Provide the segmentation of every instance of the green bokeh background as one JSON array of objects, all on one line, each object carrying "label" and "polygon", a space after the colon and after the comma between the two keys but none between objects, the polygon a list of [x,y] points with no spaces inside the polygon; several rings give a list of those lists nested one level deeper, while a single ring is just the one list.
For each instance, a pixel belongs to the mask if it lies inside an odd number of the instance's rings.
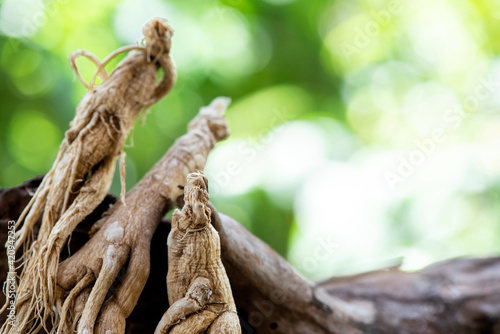
[{"label": "green bokeh background", "polygon": [[[102,58],[120,46],[140,43],[142,23],[157,15],[168,19],[175,31],[172,53],[178,69],[178,80],[171,94],[151,109],[144,125],[137,123],[127,147],[127,189],[131,188],[184,132],[190,119],[216,96],[230,96],[233,101],[227,115],[233,136],[218,146],[206,167],[213,186],[212,198],[219,210],[233,216],[287,259],[305,276],[316,279],[373,269],[401,262],[409,271],[446,258],[468,255],[481,256],[499,253],[500,172],[499,139],[500,71],[498,32],[500,28],[500,5],[497,1],[405,0],[386,1],[368,0],[331,1],[267,0],[186,1],[174,0],[119,1],[73,0],[5,0],[0,4],[0,187],[11,187],[49,170],[64,134],[85,89],[75,77],[67,60],[72,51],[84,48]],[[89,80],[95,71],[89,61],[77,61],[82,75]],[[117,176],[111,191],[120,193]],[[108,65],[110,71],[123,56]],[[444,134],[434,141],[435,131]]]}]

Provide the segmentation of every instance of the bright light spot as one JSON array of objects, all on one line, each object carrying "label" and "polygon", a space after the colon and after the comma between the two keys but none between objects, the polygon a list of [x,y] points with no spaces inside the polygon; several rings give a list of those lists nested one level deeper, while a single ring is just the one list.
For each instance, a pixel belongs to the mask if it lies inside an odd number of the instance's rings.
[{"label": "bright light spot", "polygon": [[[261,50],[256,54],[250,32],[250,28],[246,18],[238,11],[232,8],[223,6],[217,6],[204,14],[197,26],[199,30],[197,43],[191,43],[191,46],[199,57],[198,61],[206,63],[206,68],[212,69],[215,73],[224,77],[229,77],[249,74],[256,70],[256,68],[261,67],[263,60],[266,64],[270,56],[270,52],[271,48]],[[265,32],[260,32],[258,36],[265,36]],[[224,82],[224,78],[219,80]]]},{"label": "bright light spot", "polygon": [[47,16],[45,12],[44,3],[40,0],[5,0],[1,6],[0,11],[0,29],[5,35],[17,38],[24,37],[29,37],[35,35],[38,31],[47,21]]},{"label": "bright light spot", "polygon": [[471,37],[469,32],[465,26],[465,22],[461,22],[455,6],[448,2],[440,2],[430,1],[425,4],[423,4],[408,17],[408,29],[410,34],[409,38],[413,45],[414,52],[416,53],[416,60],[426,67],[429,66],[433,70],[437,70],[444,74],[448,74],[457,71],[463,71],[464,67],[470,66],[477,58],[479,50],[477,45]]},{"label": "bright light spot", "polygon": [[205,27],[204,32],[204,38],[199,41],[198,47],[203,56],[207,56],[211,58],[230,59],[240,54],[248,48],[250,38],[245,18],[236,10],[228,8],[214,8],[206,13],[202,19],[202,26]]},{"label": "bright light spot", "polygon": [[[407,153],[383,151],[367,147],[358,150],[348,161],[341,163],[324,163],[306,173],[307,177],[301,187],[296,191],[295,212],[298,229],[292,240],[289,258],[296,268],[308,277],[319,280],[338,274],[350,274],[380,268],[391,264],[394,259],[404,257],[404,269],[416,270],[439,260],[455,256],[488,251],[495,244],[494,237],[483,232],[496,224],[496,220],[487,218],[499,208],[492,207],[483,195],[494,180],[488,176],[487,166],[482,163],[481,156],[496,155],[497,145],[468,144],[459,146],[437,146],[421,165],[414,166],[414,170],[393,192],[383,175],[387,170],[398,172],[397,157]],[[497,143],[498,136],[485,136],[486,142]],[[485,240],[481,247],[474,247],[478,240]],[[325,245],[329,246],[329,253],[325,253]],[[470,225],[471,221],[475,222],[475,228]],[[447,241],[444,247],[443,240]]]},{"label": "bright light spot", "polygon": [[290,122],[270,132],[265,141],[270,143],[266,145],[265,156],[262,158],[267,162],[265,186],[272,190],[287,189],[289,194],[294,188],[294,186],[314,168],[322,163],[326,160],[328,154],[327,139],[317,127],[309,123],[296,121],[298,122]]},{"label": "bright light spot", "polygon": [[476,97],[480,104],[480,109],[485,112],[490,113],[494,113],[500,111],[500,58],[496,58],[483,69],[480,76],[474,80],[474,84],[468,87],[468,94]]},{"label": "bright light spot", "polygon": [[417,136],[432,136],[432,130],[438,127],[445,129],[452,127],[454,122],[450,120],[450,116],[461,111],[462,105],[452,90],[445,86],[435,83],[430,82],[418,85],[406,94],[402,108],[402,113],[406,120],[407,124],[415,129]]},{"label": "bright light spot", "polygon": [[[157,0],[147,0],[147,5],[141,2],[126,0],[119,6],[115,20],[115,29],[120,38],[130,43],[138,42],[141,37],[142,24],[152,17],[160,17],[167,18],[174,31],[172,51],[172,57],[175,61],[180,72],[191,72],[203,70],[214,76],[214,80],[222,80],[217,76],[229,77],[249,74],[261,68],[269,61],[272,49],[265,32],[260,30],[258,26],[254,26],[254,33],[260,40],[253,42],[250,33],[250,28],[246,18],[238,11],[233,8],[220,5],[210,7],[206,10],[200,10],[201,14],[194,12],[187,12],[180,6],[176,6]],[[256,55],[253,43],[260,46],[270,46],[262,48]]]},{"label": "bright light spot", "polygon": [[[358,270],[366,270],[366,263],[358,265],[352,261],[374,261],[379,265],[384,243],[384,226],[386,221],[383,203],[380,197],[382,191],[380,182],[358,166],[347,163],[330,163],[312,172],[303,187],[298,192],[298,196],[295,203],[297,222],[300,236],[292,245],[290,253],[290,259],[306,276],[318,279],[329,277],[334,273],[352,273]],[[331,247],[329,256],[314,256],[324,252],[315,249],[325,244],[333,245],[338,243],[338,249]],[[388,253],[385,257],[396,257]],[[342,268],[347,262],[350,266]],[[304,248],[311,252],[303,252]]]},{"label": "bright light spot", "polygon": [[266,161],[262,157],[262,146],[249,139],[232,139],[219,143],[209,156],[205,169],[207,176],[210,181],[210,191],[211,195],[220,195],[227,196],[245,193],[256,186],[261,184],[263,176],[267,167]]},{"label": "bright light spot", "polygon": [[125,0],[118,7],[114,22],[114,27],[118,37],[128,43],[134,43],[139,42],[142,37],[142,28],[145,23],[152,18],[156,17],[167,18],[175,21],[178,16],[177,11],[165,2],[158,0],[145,0],[143,1]]},{"label": "bright light spot", "polygon": [[404,257],[401,267],[402,270],[410,271],[419,270],[423,268],[432,263],[433,259],[425,249],[410,248],[410,249],[403,251]]},{"label": "bright light spot", "polygon": [[[399,97],[415,84],[420,81],[414,68],[407,63],[392,61],[379,65],[374,69],[371,78],[370,90],[372,99],[374,103],[379,109],[389,111],[398,109],[400,105]],[[361,81],[366,84],[366,77],[362,77]]]},{"label": "bright light spot", "polygon": [[207,174],[211,181],[211,193],[226,196],[241,194],[247,192],[256,187],[262,187],[272,193],[277,202],[288,206],[293,200],[297,189],[307,177],[323,164],[327,162],[330,157],[346,155],[350,152],[343,151],[344,147],[335,148],[328,145],[335,138],[334,142],[341,144],[352,149],[353,145],[352,140],[333,120],[325,119],[319,124],[312,122],[299,121],[289,122],[272,130],[259,142],[249,139],[230,139],[219,144],[209,157],[206,168]]},{"label": "bright light spot", "polygon": [[[500,154],[498,154],[498,149],[500,146],[500,121],[496,120],[490,120],[484,127],[478,140],[482,144],[477,148],[478,160],[484,168],[488,176],[492,179],[496,175],[500,175]],[[492,182],[493,180],[489,181]]]},{"label": "bright light spot", "polygon": [[[402,127],[401,120],[398,114],[398,109],[394,110],[382,110],[375,107],[372,98],[369,88],[358,89],[349,101],[347,108],[347,120],[352,127],[362,139],[369,143],[374,142],[381,142],[388,145],[399,145],[405,141],[405,137],[412,137],[412,133],[406,133],[396,130]],[[383,128],[386,132],[378,130]]]}]

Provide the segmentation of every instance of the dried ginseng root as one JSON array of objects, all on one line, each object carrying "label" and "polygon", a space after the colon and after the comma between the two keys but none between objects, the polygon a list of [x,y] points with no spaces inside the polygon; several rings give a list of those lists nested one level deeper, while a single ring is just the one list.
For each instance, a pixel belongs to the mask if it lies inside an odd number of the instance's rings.
[{"label": "dried ginseng root", "polygon": [[[177,186],[184,184],[187,175],[191,172],[204,168],[209,153],[217,142],[227,137],[229,133],[225,121],[224,114],[230,100],[226,98],[217,98],[208,107],[204,107],[189,125],[189,132],[177,140],[162,159],[156,164],[126,196],[126,205],[118,201],[101,220],[95,223],[92,229],[93,236],[85,245],[72,256],[61,263],[58,274],[57,299],[56,305],[59,316],[56,333],[81,333],[124,334],[126,325],[125,319],[129,316],[136,304],[148,278],[150,266],[150,245],[153,234],[165,213],[173,208],[183,191]],[[126,268],[125,274],[111,297],[105,301],[122,268]]]},{"label": "dried ginseng root", "polygon": [[[55,162],[19,219],[17,223],[16,248],[24,247],[24,267],[20,277],[16,309],[17,323],[13,329],[9,323],[3,325],[2,332],[29,333],[36,332],[46,325],[48,317],[57,318],[54,306],[56,281],[60,250],[76,226],[102,201],[110,187],[117,157],[120,153],[131,129],[141,110],[149,107],[168,93],[175,82],[175,68],[169,56],[172,32],[171,28],[161,19],[153,19],[144,26],[145,47],[129,47],[118,50],[102,63],[88,53],[81,51],[77,52],[71,60],[74,66],[74,58],[84,54],[98,66],[97,72],[103,79],[102,84],[94,88],[92,84],[77,108],[75,117],[66,133]],[[141,51],[129,53],[108,78],[103,66],[116,54],[137,48]],[[42,216],[41,226],[37,239],[31,243],[33,225]],[[157,83],[158,71],[161,67],[165,73],[161,81]]]},{"label": "dried ginseng root", "polygon": [[220,241],[218,233],[210,223],[211,210],[208,206],[209,197],[207,177],[201,172],[188,174],[184,195],[185,204],[182,211],[175,210],[173,214],[171,229],[168,239],[168,264],[167,287],[170,306],[162,318],[156,329],[155,334],[178,333],[241,333],[240,324],[232,294],[229,280],[221,260]]}]

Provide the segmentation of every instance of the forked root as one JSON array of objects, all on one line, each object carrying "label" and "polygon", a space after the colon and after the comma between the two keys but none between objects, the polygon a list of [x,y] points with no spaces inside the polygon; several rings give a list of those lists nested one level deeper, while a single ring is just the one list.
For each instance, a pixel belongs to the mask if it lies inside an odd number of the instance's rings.
[{"label": "forked root", "polygon": [[[226,138],[228,132],[224,117],[224,112],[229,102],[227,98],[217,98],[209,107],[205,107],[191,123],[187,134],[177,140],[165,155],[152,169],[125,197],[127,205],[117,202],[101,220],[95,223],[92,237],[80,250],[60,264],[57,279],[57,309],[60,319],[56,326],[59,333],[71,333],[71,325],[76,324],[78,333],[124,333],[127,318],[133,310],[149,276],[150,256],[150,245],[153,234],[165,213],[173,208],[182,191],[178,186],[184,184],[186,176],[191,172],[203,169],[209,153],[217,141]],[[104,300],[113,283],[119,282],[111,298]],[[122,268],[126,268],[124,276],[118,275]]]},{"label": "forked root", "polygon": [[[79,55],[85,55],[97,65],[97,73],[103,80],[102,84],[88,91],[77,108],[75,117],[71,123],[62,143],[56,160],[37,191],[17,222],[16,249],[25,248],[23,270],[20,276],[18,293],[20,297],[16,306],[17,323],[13,328],[9,322],[3,325],[1,333],[15,332],[30,333],[37,332],[40,326],[45,327],[50,316],[51,322],[58,322],[58,316],[55,312],[56,279],[58,275],[59,255],[62,247],[76,226],[100,204],[110,187],[116,159],[122,150],[126,139],[141,110],[148,107],[169,92],[175,80],[175,69],[169,55],[172,30],[163,20],[153,19],[144,26],[145,36],[157,36],[147,40],[146,46],[138,52],[128,54],[108,78],[104,70],[104,66],[110,57],[101,64],[98,59],[88,53],[81,51],[71,59],[71,64],[75,67],[74,58]],[[35,223],[42,215],[42,222],[37,240],[31,242],[30,237]],[[163,67],[165,75],[160,83],[155,82],[159,67]],[[81,317],[89,317],[84,311]],[[155,57],[156,61],[151,61],[151,55]],[[94,78],[91,84],[86,86],[93,87]],[[129,50],[120,48],[119,52]]]}]

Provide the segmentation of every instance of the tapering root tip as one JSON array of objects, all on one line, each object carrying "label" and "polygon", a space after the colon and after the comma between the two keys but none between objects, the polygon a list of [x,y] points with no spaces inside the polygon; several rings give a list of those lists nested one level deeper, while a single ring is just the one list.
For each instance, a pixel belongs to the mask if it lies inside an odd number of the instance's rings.
[{"label": "tapering root tip", "polygon": [[203,114],[210,114],[214,116],[218,116],[221,117],[225,115],[226,110],[230,104],[232,100],[228,97],[217,97],[211,102],[209,106],[203,107],[201,108],[200,112]]},{"label": "tapering root tip", "polygon": [[194,187],[198,187],[204,190],[205,191],[207,191],[208,187],[208,180],[204,173],[201,171],[196,171],[198,172],[194,172],[187,175],[187,183],[186,188],[187,186],[187,191],[191,190]]},{"label": "tapering root tip", "polygon": [[231,99],[227,97],[217,97],[207,106],[201,108],[197,116],[190,122],[189,127],[190,130],[197,127],[205,122],[207,122],[211,131],[214,135],[217,141],[224,139],[230,135],[230,132],[227,126],[227,124],[224,118],[226,110],[231,102]]},{"label": "tapering root tip", "polygon": [[143,32],[146,44],[146,47],[154,53],[167,53],[170,51],[171,43],[171,38],[173,35],[173,30],[167,23],[164,19],[159,18],[155,18],[146,22],[143,28]]},{"label": "tapering root tip", "polygon": [[202,171],[197,171],[187,175],[187,180],[186,185],[184,188],[184,198],[185,204],[181,211],[176,210],[173,215],[172,224],[176,224],[181,230],[193,232],[205,228],[210,223],[211,209],[207,206],[210,198],[208,191],[208,179]]}]

